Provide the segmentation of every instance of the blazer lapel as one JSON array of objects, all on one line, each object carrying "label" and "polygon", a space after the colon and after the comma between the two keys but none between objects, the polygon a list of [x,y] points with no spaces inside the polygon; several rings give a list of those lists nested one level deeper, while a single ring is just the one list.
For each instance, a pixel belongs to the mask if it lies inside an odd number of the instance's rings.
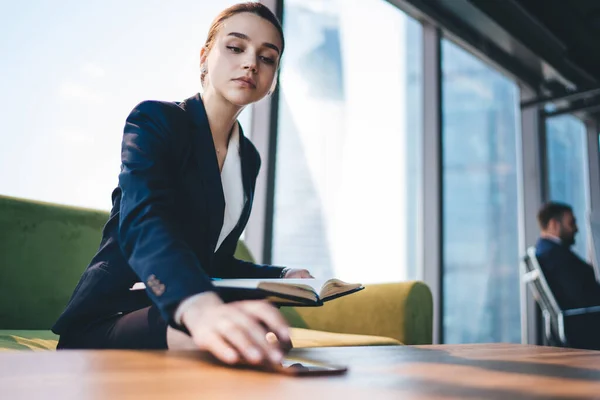
[{"label": "blazer lapel", "polygon": [[205,109],[199,93],[184,102],[186,112],[191,118],[192,124],[191,135],[192,149],[198,166],[202,174],[202,191],[206,196],[206,201],[208,208],[208,214],[210,238],[210,252],[214,251],[223,224],[225,205],[222,183],[213,139]]},{"label": "blazer lapel", "polygon": [[240,154],[242,173],[243,188],[246,199],[242,213],[240,217],[240,226],[244,226],[248,219],[252,205],[253,197],[255,187],[255,167],[252,162],[249,152],[247,140],[240,125],[239,127],[240,149]]}]

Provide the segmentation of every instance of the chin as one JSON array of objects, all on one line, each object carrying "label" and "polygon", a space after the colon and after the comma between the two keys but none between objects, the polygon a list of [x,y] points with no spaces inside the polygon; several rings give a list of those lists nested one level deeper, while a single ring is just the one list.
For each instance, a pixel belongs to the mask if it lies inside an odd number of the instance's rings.
[{"label": "chin", "polygon": [[232,90],[223,93],[223,97],[233,104],[239,106],[246,106],[250,104],[254,103],[262,99],[265,95],[260,96],[255,90],[250,91],[248,90]]}]

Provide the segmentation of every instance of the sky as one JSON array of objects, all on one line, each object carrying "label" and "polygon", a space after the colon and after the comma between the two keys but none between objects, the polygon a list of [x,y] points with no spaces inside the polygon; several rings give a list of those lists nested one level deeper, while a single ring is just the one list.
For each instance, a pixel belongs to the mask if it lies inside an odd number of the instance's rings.
[{"label": "sky", "polygon": [[[223,9],[238,1],[216,0],[128,0],[52,1],[33,0],[25,2],[1,2],[0,7],[0,107],[3,123],[0,132],[0,194],[97,209],[110,210],[110,193],[117,183],[120,161],[120,143],[126,117],[134,106],[145,99],[182,100],[199,92],[199,51],[203,44],[211,21]],[[250,115],[246,111],[241,119],[243,125]]]}]

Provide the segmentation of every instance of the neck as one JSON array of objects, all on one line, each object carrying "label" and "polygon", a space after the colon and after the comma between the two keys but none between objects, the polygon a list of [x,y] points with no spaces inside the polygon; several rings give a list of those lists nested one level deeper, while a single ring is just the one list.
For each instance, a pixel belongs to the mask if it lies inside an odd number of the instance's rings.
[{"label": "neck", "polygon": [[209,124],[215,144],[219,145],[223,145],[228,142],[230,133],[232,130],[233,125],[236,121],[238,116],[243,109],[243,107],[237,106],[232,104],[216,92],[212,88],[208,88],[202,95],[202,99],[208,119]]},{"label": "neck", "polygon": [[556,235],[552,233],[546,231],[542,231],[540,235],[541,238],[550,240],[558,243],[562,243],[562,240]]}]

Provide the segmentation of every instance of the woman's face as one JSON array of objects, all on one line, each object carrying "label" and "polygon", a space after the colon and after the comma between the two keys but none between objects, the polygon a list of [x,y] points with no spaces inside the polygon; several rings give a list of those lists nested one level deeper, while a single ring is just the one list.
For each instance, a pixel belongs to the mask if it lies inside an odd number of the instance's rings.
[{"label": "woman's face", "polygon": [[231,103],[240,106],[244,106],[262,99],[267,93],[271,87],[276,75],[282,43],[277,29],[268,21],[255,14],[243,12],[226,19],[216,36],[211,48],[207,53],[205,49],[201,52],[201,60],[206,63],[207,73],[205,80],[205,91],[213,89]]}]

